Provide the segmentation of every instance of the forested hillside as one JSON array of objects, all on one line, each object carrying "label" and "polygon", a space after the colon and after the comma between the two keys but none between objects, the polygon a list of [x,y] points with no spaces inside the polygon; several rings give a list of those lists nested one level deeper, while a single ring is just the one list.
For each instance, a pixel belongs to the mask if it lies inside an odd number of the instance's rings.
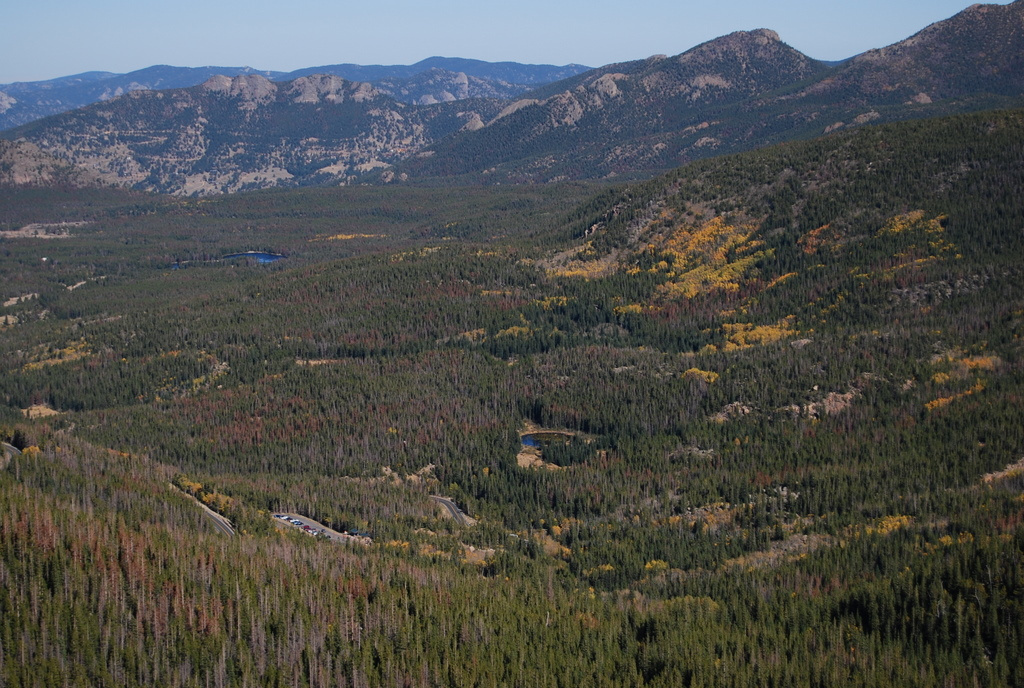
[{"label": "forested hillside", "polygon": [[[1021,263],[1024,252],[1024,111],[1012,110],[874,127],[693,164],[639,185],[312,189],[194,200],[94,189],[8,188],[1,206],[0,438],[8,442],[0,485],[0,686],[101,685],[461,686],[1024,685],[1024,292]],[[367,547],[337,545],[277,524],[283,511],[372,537]],[[238,535],[220,534],[191,498],[173,483],[232,519]],[[452,498],[476,523],[458,524],[431,496]],[[273,253],[273,263],[226,256],[247,251]]]}]

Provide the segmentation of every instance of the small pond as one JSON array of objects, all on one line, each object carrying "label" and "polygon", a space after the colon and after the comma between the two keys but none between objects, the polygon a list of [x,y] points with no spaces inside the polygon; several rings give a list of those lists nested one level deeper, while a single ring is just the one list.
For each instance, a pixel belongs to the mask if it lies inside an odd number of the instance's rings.
[{"label": "small pond", "polygon": [[521,435],[521,442],[524,447],[528,447],[538,450],[544,462],[564,467],[584,462],[593,455],[593,450],[586,441],[578,441],[574,435],[567,432],[547,432],[542,431],[528,433]]},{"label": "small pond", "polygon": [[572,436],[566,433],[552,432],[535,432],[521,435],[521,441],[524,446],[543,448],[554,445],[565,445],[571,442]]},{"label": "small pond", "polygon": [[259,264],[265,264],[272,263],[285,258],[285,255],[256,251],[246,252],[231,254],[223,256],[224,260],[240,258],[249,258],[254,260]]}]

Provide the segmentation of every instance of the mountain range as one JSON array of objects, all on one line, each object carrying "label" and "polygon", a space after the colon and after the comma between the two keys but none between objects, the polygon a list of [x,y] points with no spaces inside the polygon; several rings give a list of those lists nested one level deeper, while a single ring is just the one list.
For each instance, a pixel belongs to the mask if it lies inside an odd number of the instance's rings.
[{"label": "mountain range", "polygon": [[[4,138],[24,139],[59,158],[86,167],[109,182],[175,194],[205,194],[267,187],[375,182],[441,177],[494,182],[545,182],[572,179],[646,175],[693,160],[875,123],[1018,105],[1024,93],[1024,0],[1006,5],[975,5],[904,40],[833,66],[807,57],[766,29],[737,32],[702,44],[674,57],[661,56],[589,70],[540,86],[520,96],[475,98],[485,87],[473,79],[527,78],[516,66],[491,67],[478,78],[463,70],[454,81],[438,62],[416,76],[349,66],[349,76],[379,79],[376,86],[320,72],[278,82],[254,72],[211,76],[197,87],[130,91],[122,96],[5,131]],[[417,89],[410,79],[434,83],[440,98]],[[460,61],[451,66],[470,68],[482,64]]]},{"label": "mountain range", "polygon": [[510,179],[536,181],[564,178],[604,176],[677,166],[691,160],[734,152],[786,140],[811,137],[861,124],[929,116],[1017,103],[1024,92],[1024,1],[1007,5],[975,5],[892,46],[867,52],[833,67],[811,59],[782,42],[773,31],[738,32],[701,45],[678,56],[611,65],[542,88],[504,110],[502,116],[478,133],[437,142],[430,157],[419,157],[406,165],[410,174],[489,174]]},{"label": "mountain range", "polygon": [[234,76],[258,74],[274,81],[289,81],[305,76],[325,74],[374,84],[376,88],[402,102],[426,104],[472,97],[512,98],[540,85],[567,78],[591,69],[582,65],[533,65],[507,62],[495,63],[459,58],[431,57],[411,65],[371,65],[341,64],[304,68],[290,72],[257,70],[249,67],[221,67],[211,66],[195,68],[158,65],[123,74],[95,71],[43,81],[0,84],[0,130],[15,127],[49,115],[61,113],[138,90],[161,90],[197,86],[213,76]]}]

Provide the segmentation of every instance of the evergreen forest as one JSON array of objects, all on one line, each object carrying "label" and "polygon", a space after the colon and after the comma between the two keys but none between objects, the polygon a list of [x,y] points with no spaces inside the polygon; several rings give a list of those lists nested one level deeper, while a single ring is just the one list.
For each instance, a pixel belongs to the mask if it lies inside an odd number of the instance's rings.
[{"label": "evergreen forest", "polygon": [[[280,190],[201,198],[169,197],[122,190],[47,186],[0,188],[0,686],[296,687],[447,686],[1024,686],[1024,110],[1004,110],[876,126],[696,162],[647,181],[453,187],[439,183]],[[309,536],[275,516],[287,512],[365,539],[347,544]],[[230,520],[234,534],[221,531],[203,506]],[[434,497],[450,499],[468,518],[458,518]]]}]

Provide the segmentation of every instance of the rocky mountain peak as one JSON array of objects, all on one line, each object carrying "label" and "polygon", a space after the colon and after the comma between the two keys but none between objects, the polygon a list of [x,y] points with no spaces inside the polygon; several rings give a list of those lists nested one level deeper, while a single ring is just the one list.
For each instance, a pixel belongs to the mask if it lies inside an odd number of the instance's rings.
[{"label": "rocky mountain peak", "polygon": [[789,56],[798,55],[806,61],[810,60],[785,44],[776,32],[768,29],[757,29],[750,31],[738,31],[702,44],[678,56],[679,63],[683,64],[734,57],[763,59],[770,59],[784,55]]},{"label": "rocky mountain peak", "polygon": [[201,85],[204,90],[223,94],[230,97],[239,98],[245,101],[258,101],[263,102],[273,99],[277,92],[277,85],[265,77],[257,74],[244,74],[232,77],[217,75],[212,77]]},{"label": "rocky mountain peak", "polygon": [[750,35],[758,44],[765,45],[771,42],[782,42],[778,33],[773,30],[761,28],[749,32]]},{"label": "rocky mountain peak", "polygon": [[368,83],[352,82],[337,76],[324,74],[317,74],[312,76],[296,78],[288,88],[287,93],[294,96],[293,100],[297,103],[317,103],[321,102],[338,103],[348,99],[358,102],[364,102],[382,95]]}]

